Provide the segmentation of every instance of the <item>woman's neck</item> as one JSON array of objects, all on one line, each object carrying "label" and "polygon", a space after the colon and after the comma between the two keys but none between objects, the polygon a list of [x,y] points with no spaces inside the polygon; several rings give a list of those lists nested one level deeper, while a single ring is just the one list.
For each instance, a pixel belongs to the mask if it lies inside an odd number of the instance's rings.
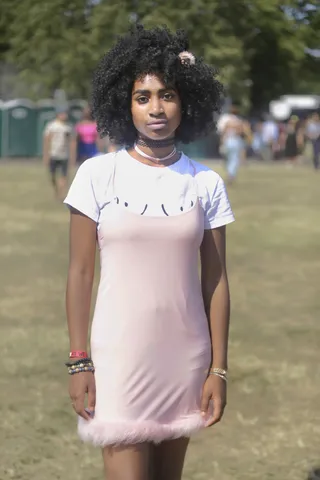
[{"label": "woman's neck", "polygon": [[173,137],[157,140],[152,139],[139,135],[131,152],[131,154],[134,152],[133,156],[143,163],[153,166],[161,167],[162,166],[168,166],[176,162],[180,157],[179,153],[176,151],[175,142],[175,138]]},{"label": "woman's neck", "polygon": [[146,147],[150,149],[163,149],[169,147],[173,147],[175,144],[175,138],[173,137],[162,139],[156,140],[158,139],[152,139],[139,135],[136,141],[136,144],[140,147]]},{"label": "woman's neck", "polygon": [[[134,158],[140,162],[150,166],[157,167],[166,167],[171,165],[177,162],[180,158],[181,154],[178,152],[173,144],[171,145],[160,147],[143,146],[143,145],[136,144],[128,150],[128,153]],[[149,156],[153,158],[145,158]]]}]

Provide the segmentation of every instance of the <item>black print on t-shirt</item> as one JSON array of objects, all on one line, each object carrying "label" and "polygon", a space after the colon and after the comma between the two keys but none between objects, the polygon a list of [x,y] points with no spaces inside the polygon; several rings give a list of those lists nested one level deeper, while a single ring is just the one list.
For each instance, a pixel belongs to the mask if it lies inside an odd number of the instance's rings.
[{"label": "black print on t-shirt", "polygon": [[169,216],[165,209],[164,205],[162,203],[161,207],[166,216]]},{"label": "black print on t-shirt", "polygon": [[146,204],[144,209],[141,214],[141,216],[142,214],[143,216],[146,211],[148,207],[148,205]]},{"label": "black print on t-shirt", "polygon": [[[162,211],[163,211],[166,216],[170,216],[169,215],[166,210],[164,204],[161,204]],[[146,204],[143,210],[140,215],[144,215],[148,207],[148,204]],[[120,202],[119,197],[116,197],[114,198],[117,204],[121,203]],[[105,207],[107,205],[111,203],[112,202],[106,202],[101,209]],[[124,206],[127,207],[129,206],[128,202],[124,202]],[[184,210],[183,206],[181,206],[180,209],[181,212],[185,211]],[[192,200],[191,203],[191,209],[194,205],[194,203]]]}]

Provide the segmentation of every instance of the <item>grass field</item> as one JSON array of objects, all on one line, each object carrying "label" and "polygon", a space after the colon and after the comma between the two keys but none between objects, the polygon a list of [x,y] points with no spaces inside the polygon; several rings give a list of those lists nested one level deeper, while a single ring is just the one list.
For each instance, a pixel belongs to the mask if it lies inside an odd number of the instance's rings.
[{"label": "grass field", "polygon": [[[230,376],[228,406],[222,423],[194,438],[188,453],[184,480],[304,480],[318,478],[310,473],[320,467],[320,228],[320,176],[306,167],[291,169],[277,165],[266,166],[252,165],[242,170],[238,184],[229,191],[237,221],[228,228],[228,261],[232,300],[232,323],[230,349]],[[69,479],[88,480],[103,480],[100,452],[79,442],[76,435],[75,419],[67,393],[67,375],[63,365],[68,348],[64,307],[64,296],[68,249],[68,212],[52,198],[45,172],[35,164],[8,163],[0,166],[0,307],[1,329],[0,409],[1,419],[0,479],[43,480]]]}]

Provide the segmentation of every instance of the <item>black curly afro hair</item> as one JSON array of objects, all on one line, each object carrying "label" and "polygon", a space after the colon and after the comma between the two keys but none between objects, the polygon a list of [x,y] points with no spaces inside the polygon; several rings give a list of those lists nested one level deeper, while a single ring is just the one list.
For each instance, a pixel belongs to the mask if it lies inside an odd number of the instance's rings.
[{"label": "black curly afro hair", "polygon": [[183,64],[178,56],[181,52],[189,50],[188,40],[184,31],[179,30],[174,34],[164,27],[145,30],[143,26],[137,25],[127,34],[119,38],[114,46],[101,60],[94,74],[92,89],[92,112],[97,124],[98,131],[101,137],[108,136],[116,144],[128,146],[132,146],[136,140],[137,132],[133,124],[131,113],[131,98],[133,85],[136,79],[152,73],[160,76],[166,85],[175,85],[180,97],[182,112],[181,122],[176,132],[177,142],[188,143],[206,134],[213,126],[213,119],[214,113],[220,110],[223,88],[221,84],[216,78],[216,71],[200,59],[196,59],[195,65]]}]

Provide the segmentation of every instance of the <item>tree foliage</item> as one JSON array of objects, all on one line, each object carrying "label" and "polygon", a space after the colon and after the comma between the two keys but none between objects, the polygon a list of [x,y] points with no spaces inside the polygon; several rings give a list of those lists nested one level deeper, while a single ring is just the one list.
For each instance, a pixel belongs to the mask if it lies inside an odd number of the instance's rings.
[{"label": "tree foliage", "polygon": [[165,24],[171,29],[184,28],[188,31],[192,50],[211,64],[216,65],[231,97],[245,107],[264,108],[271,99],[283,94],[316,90],[319,86],[319,62],[305,52],[306,48],[314,49],[320,47],[320,14],[316,0],[249,0],[245,2],[238,0],[168,0],[164,2],[152,0],[44,0],[0,0],[0,7],[4,14],[0,24],[0,53],[17,66],[23,77],[32,87],[34,95],[51,95],[55,88],[64,88],[70,97],[88,96],[92,71],[98,59],[111,45],[117,36],[126,31],[131,23],[139,20],[147,27]]}]

